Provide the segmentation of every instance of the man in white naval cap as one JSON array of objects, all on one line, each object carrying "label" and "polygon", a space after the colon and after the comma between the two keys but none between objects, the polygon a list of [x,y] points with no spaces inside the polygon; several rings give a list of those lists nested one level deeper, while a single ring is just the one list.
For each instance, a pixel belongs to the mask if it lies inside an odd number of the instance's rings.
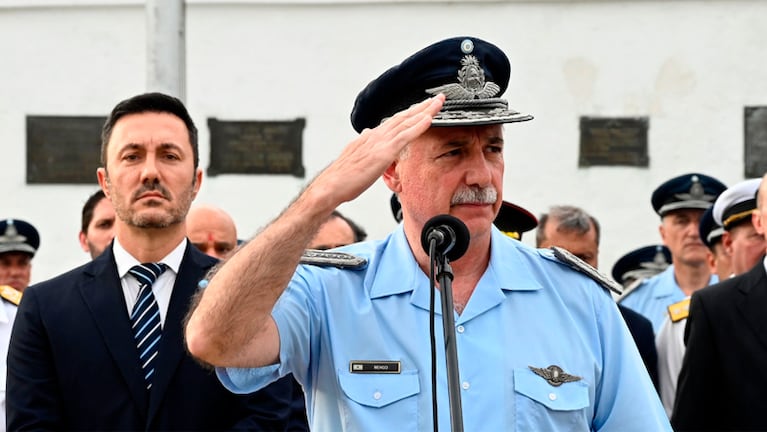
[{"label": "man in white naval cap", "polygon": [[757,232],[752,222],[752,214],[756,208],[756,196],[761,179],[753,178],[741,182],[729,188],[718,197],[713,207],[713,217],[716,223],[723,227],[724,231],[722,238],[723,246],[731,258],[732,276],[741,274],[751,269],[765,253],[765,238]]}]

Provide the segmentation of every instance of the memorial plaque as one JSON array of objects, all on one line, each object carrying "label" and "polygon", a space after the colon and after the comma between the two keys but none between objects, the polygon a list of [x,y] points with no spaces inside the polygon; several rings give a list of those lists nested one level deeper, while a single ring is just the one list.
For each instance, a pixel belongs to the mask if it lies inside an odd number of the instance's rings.
[{"label": "memorial plaque", "polygon": [[626,166],[647,167],[649,163],[647,135],[650,120],[646,117],[614,118],[580,117],[580,144],[579,167],[600,166]]},{"label": "memorial plaque", "polygon": [[210,131],[210,164],[207,171],[208,175],[213,176],[220,174],[288,174],[298,177],[304,177],[305,171],[302,161],[302,137],[306,119],[298,119],[291,121],[220,121],[214,118],[208,118],[208,124]]},{"label": "memorial plaque", "polygon": [[64,116],[26,116],[27,144],[27,168],[26,179],[28,184],[97,184],[96,170],[100,165],[101,131],[106,117]]},{"label": "memorial plaque", "polygon": [[744,118],[744,125],[745,129],[744,138],[744,174],[746,178],[762,177],[767,171],[767,106],[761,106],[759,107],[745,107]]}]

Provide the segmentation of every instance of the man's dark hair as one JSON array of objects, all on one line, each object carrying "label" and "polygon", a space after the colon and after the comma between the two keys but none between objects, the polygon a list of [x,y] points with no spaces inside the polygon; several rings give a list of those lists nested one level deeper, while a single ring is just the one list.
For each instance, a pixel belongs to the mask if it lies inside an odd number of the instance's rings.
[{"label": "man's dark hair", "polygon": [[102,199],[106,199],[104,192],[100,189],[91,195],[85,203],[82,210],[81,227],[81,231],[87,235],[88,227],[92,220],[94,215],[94,209]]},{"label": "man's dark hair", "polygon": [[368,234],[358,225],[348,218],[343,215],[338,211],[334,210],[331,215],[331,218],[336,217],[340,218],[346,222],[351,228],[354,234],[355,242],[360,242],[365,240]]},{"label": "man's dark hair", "polygon": [[550,208],[549,213],[543,213],[539,218],[539,223],[536,233],[536,245],[539,246],[545,241],[545,227],[550,218],[558,221],[557,230],[565,232],[576,232],[581,235],[588,232],[593,224],[595,230],[596,244],[599,245],[600,237],[600,226],[597,220],[592,216],[579,207],[565,205],[561,206],[554,206]]},{"label": "man's dark hair", "polygon": [[118,120],[124,116],[132,114],[136,114],[148,112],[163,113],[168,113],[174,115],[183,121],[187,128],[194,158],[194,167],[196,170],[199,164],[198,141],[198,131],[190,115],[182,102],[177,98],[160,93],[145,93],[119,102],[114,108],[107,119],[103,127],[101,137],[101,164],[106,169],[107,155],[107,146],[114,127]]}]

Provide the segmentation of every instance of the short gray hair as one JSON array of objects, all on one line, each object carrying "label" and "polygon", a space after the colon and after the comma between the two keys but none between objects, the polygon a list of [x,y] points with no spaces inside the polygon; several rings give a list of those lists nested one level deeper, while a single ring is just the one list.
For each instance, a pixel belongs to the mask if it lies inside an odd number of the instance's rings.
[{"label": "short gray hair", "polygon": [[551,218],[558,223],[557,230],[567,232],[576,232],[582,235],[588,232],[593,225],[595,232],[597,245],[599,245],[600,237],[600,226],[597,219],[579,207],[567,205],[551,206],[548,213],[543,213],[539,218],[539,223],[536,233],[536,244],[539,248],[545,239],[545,227]]}]

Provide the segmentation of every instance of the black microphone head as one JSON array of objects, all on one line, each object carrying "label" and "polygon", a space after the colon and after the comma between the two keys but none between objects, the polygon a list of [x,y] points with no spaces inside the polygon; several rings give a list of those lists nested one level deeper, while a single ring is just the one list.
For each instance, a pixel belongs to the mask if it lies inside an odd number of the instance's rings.
[{"label": "black microphone head", "polygon": [[442,232],[445,236],[450,237],[443,245],[437,245],[437,251],[442,254],[451,261],[455,261],[464,255],[468,247],[470,239],[470,235],[467,227],[462,221],[451,215],[444,214],[435,216],[427,221],[422,231],[421,238],[422,247],[428,255],[430,243],[430,234],[436,231]]}]

